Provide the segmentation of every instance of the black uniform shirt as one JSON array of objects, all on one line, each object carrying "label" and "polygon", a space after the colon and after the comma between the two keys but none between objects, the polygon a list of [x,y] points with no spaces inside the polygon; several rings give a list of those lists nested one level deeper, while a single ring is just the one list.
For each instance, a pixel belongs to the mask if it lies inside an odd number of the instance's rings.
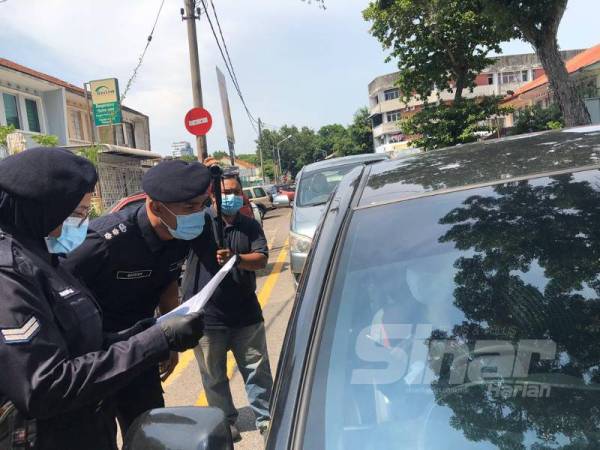
[{"label": "black uniform shirt", "polygon": [[145,205],[135,208],[129,208],[91,221],[86,241],[62,262],[72,273],[87,285],[94,294],[102,309],[104,318],[104,328],[108,331],[118,331],[131,327],[138,321],[152,316],[159,303],[161,293],[172,282],[178,279],[189,248],[188,242],[181,240],[161,241],[153,230],[146,212]]},{"label": "black uniform shirt", "polygon": [[155,326],[143,331],[137,328],[108,338],[102,332],[101,315],[91,295],[70,274],[58,267],[45,249],[44,243],[23,237],[17,239],[0,231],[0,404],[9,399],[24,417],[39,419],[37,424],[38,442],[36,449],[113,449],[105,421],[97,409],[99,402],[168,355],[168,344],[161,329]]},{"label": "black uniform shirt", "polygon": [[[231,271],[216,290],[214,295],[204,308],[205,316],[205,324],[206,328],[242,327],[251,325],[263,321],[261,308],[256,295],[256,275],[254,271],[243,270],[236,266]],[[212,220],[208,222],[202,235],[198,238],[192,241],[192,249],[186,267],[183,284],[184,296],[186,300],[202,289],[220,268],[216,259],[215,221],[217,217],[212,216]],[[268,256],[268,248],[264,233],[259,223],[253,219],[238,213],[233,225],[224,225],[224,245],[236,254],[246,254],[255,252],[262,253]]]}]

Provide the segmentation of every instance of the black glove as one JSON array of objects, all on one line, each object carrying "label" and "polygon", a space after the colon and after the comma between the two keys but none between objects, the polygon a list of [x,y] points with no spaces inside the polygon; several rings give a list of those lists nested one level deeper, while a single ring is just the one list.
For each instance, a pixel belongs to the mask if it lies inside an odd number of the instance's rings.
[{"label": "black glove", "polygon": [[199,313],[192,313],[184,316],[175,316],[159,323],[159,325],[166,337],[168,344],[170,350],[180,352],[193,348],[198,345],[198,343],[203,334],[204,327],[203,316]]}]

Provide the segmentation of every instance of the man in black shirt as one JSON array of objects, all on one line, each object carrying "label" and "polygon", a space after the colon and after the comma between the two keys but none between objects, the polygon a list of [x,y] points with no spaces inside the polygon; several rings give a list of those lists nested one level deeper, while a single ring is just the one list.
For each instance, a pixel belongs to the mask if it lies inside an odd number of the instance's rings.
[{"label": "man in black shirt", "polygon": [[[239,213],[243,202],[241,185],[235,177],[225,177],[223,183],[222,218],[217,218],[213,211],[211,224],[207,223],[202,236],[192,242],[193,251],[188,259],[183,282],[184,299],[188,299],[203,288],[219,269],[224,264],[235,254],[239,261],[220,285],[204,309],[205,332],[195,352],[209,406],[220,407],[228,418],[234,440],[239,441],[241,437],[235,425],[238,414],[232,399],[226,367],[227,351],[232,351],[245,384],[249,402],[256,416],[256,426],[264,435],[270,421],[269,404],[273,382],[269,363],[262,312],[256,293],[256,271],[265,268],[268,260],[268,249],[263,230],[258,222]],[[216,220],[222,220],[224,227],[224,249],[217,249],[216,237]]]},{"label": "man in black shirt", "polygon": [[[163,315],[179,305],[179,289],[178,282],[183,264],[190,248],[189,241],[202,233],[206,216],[204,209],[209,197],[210,174],[207,168],[200,164],[175,160],[162,162],[148,171],[141,182],[148,197],[143,205],[130,207],[91,221],[86,241],[63,261],[63,265],[88,286],[98,301],[103,314],[103,327],[105,332],[116,332],[129,328],[140,320],[153,317],[157,307]],[[164,407],[164,403],[159,366],[155,365],[116,394],[116,413],[123,436],[135,418],[140,414],[150,409]],[[177,353],[172,352],[162,379],[172,371],[178,362]]]}]

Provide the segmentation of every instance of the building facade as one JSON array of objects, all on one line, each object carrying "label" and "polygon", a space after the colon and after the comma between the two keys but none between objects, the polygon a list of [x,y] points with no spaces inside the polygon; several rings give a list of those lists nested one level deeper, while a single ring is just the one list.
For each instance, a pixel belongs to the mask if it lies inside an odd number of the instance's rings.
[{"label": "building facade", "polygon": [[[415,97],[405,101],[396,84],[399,74],[396,72],[375,78],[368,86],[370,112],[373,124],[373,135],[375,152],[392,153],[406,151],[408,144],[408,138],[402,134],[399,124],[401,120],[412,116],[422,109],[425,102],[421,99]],[[476,87],[471,91],[466,89],[463,94],[465,98],[473,98],[487,96],[503,96],[513,92],[529,82],[544,76],[544,71],[536,55],[532,54],[509,55],[493,58],[495,62],[476,77],[475,83]],[[453,101],[454,92],[442,91],[434,91],[430,97],[426,99],[428,103],[435,103],[440,100],[446,102]],[[565,61],[583,51],[583,50],[562,51]]]},{"label": "building facade", "polygon": [[[23,149],[38,146],[32,138],[37,135],[53,135],[57,137],[59,144],[75,151],[97,144],[99,181],[96,194],[96,201],[99,208],[106,208],[122,197],[141,190],[141,177],[146,161],[160,159],[160,155],[151,152],[151,146],[148,116],[122,105],[123,122],[117,125],[92,128],[91,100],[86,100],[86,93],[84,89],[54,77],[5,59],[0,58],[0,126],[12,125],[16,130],[17,142],[22,139]],[[9,149],[0,147],[0,157],[7,156]]]},{"label": "building facade", "polygon": [[[593,124],[600,124],[600,44],[574,56],[565,63],[570,78],[575,85],[579,94],[587,106]],[[506,98],[502,105],[514,108],[516,113],[508,115],[505,123],[507,127],[513,126],[516,116],[522,108],[538,105],[545,109],[554,102],[553,92],[550,88],[547,76],[544,75],[522,86]]]},{"label": "building facade", "polygon": [[175,158],[180,158],[184,156],[194,156],[194,151],[189,141],[182,141],[180,142],[174,142],[171,147],[172,149],[172,156]]}]

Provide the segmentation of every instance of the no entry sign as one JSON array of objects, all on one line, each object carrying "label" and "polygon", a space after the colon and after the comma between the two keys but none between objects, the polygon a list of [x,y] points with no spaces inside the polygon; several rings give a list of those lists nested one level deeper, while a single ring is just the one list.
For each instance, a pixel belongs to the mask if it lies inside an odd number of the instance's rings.
[{"label": "no entry sign", "polygon": [[192,134],[198,136],[206,135],[212,126],[212,118],[210,113],[206,110],[202,108],[193,108],[185,115],[185,126],[188,131]]}]

